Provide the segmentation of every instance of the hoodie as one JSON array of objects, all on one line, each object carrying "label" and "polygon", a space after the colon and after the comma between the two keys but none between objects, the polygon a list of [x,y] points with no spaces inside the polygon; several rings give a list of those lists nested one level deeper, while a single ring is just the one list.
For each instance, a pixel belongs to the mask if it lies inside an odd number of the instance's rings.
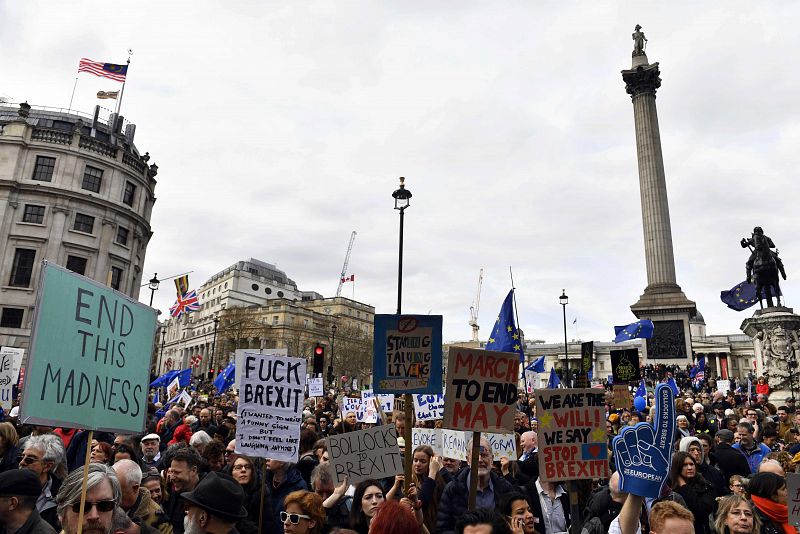
[{"label": "hoodie", "polygon": [[685,452],[689,453],[689,448],[694,442],[700,449],[700,453],[701,457],[699,465],[697,467],[697,472],[702,475],[705,480],[711,484],[715,491],[715,496],[720,496],[725,494],[728,487],[720,471],[709,463],[705,457],[700,439],[696,437],[691,436],[680,439],[679,450]]}]

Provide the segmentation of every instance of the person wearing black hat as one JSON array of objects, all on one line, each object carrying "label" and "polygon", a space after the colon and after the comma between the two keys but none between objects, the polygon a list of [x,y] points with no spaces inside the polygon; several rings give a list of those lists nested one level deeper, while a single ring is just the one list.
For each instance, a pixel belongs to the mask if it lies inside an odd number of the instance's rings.
[{"label": "person wearing black hat", "polygon": [[181,493],[181,497],[185,502],[186,515],[185,520],[185,534],[238,534],[235,526],[236,522],[248,516],[247,512],[242,505],[244,501],[244,492],[240,484],[228,474],[216,472],[211,472],[200,481],[193,491]]},{"label": "person wearing black hat", "polygon": [[19,469],[0,473],[0,531],[4,534],[55,534],[55,530],[45,521],[40,517],[36,507],[36,501],[41,492],[41,484],[36,474],[29,470]]}]

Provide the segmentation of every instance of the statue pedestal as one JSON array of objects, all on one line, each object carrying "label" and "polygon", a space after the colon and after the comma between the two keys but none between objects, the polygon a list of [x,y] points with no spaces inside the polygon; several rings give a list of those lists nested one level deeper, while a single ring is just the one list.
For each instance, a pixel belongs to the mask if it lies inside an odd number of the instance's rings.
[{"label": "statue pedestal", "polygon": [[755,350],[756,367],[755,371],[757,376],[767,376],[771,391],[770,397],[776,406],[783,404],[786,397],[798,395],[798,377],[797,358],[800,348],[800,315],[794,314],[792,308],[772,306],[768,308],[757,310],[752,317],[744,320],[740,328],[744,333],[753,339]]}]

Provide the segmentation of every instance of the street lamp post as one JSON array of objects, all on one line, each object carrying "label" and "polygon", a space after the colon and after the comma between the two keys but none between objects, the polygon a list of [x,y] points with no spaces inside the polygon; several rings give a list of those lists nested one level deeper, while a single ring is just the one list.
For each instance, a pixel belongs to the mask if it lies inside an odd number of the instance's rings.
[{"label": "street lamp post", "polygon": [[327,371],[328,380],[331,388],[335,388],[335,377],[333,364],[334,362],[335,337],[337,330],[337,325],[334,323],[332,323],[331,328],[331,352],[330,356],[329,365]]},{"label": "street lamp post", "polygon": [[219,320],[219,318],[215,316],[213,319],[214,325],[213,337],[212,344],[212,348],[210,362],[210,366],[209,368],[210,374],[214,373],[215,357],[215,349],[216,343],[217,331]]},{"label": "street lamp post", "polygon": [[570,387],[570,376],[568,358],[568,345],[567,336],[566,313],[566,306],[568,303],[568,297],[565,293],[565,289],[562,289],[562,294],[559,298],[559,302],[562,306],[563,316],[563,323],[565,347],[564,373],[564,377],[567,387]]},{"label": "street lamp post", "polygon": [[161,333],[162,334],[161,345],[159,361],[159,368],[161,371],[161,366],[163,366],[163,354],[165,346],[166,326],[162,326]]},{"label": "street lamp post", "polygon": [[[400,177],[400,187],[391,194],[395,201],[394,209],[400,211],[399,232],[398,282],[397,301],[397,315],[399,316],[402,312],[402,280],[403,258],[404,230],[404,212],[410,205],[411,192],[405,188],[404,181],[404,177]],[[405,477],[404,488],[407,496],[409,493],[409,485],[412,481],[412,431],[413,409],[413,399],[411,394],[404,394],[404,401],[405,420],[404,437],[406,445],[405,452],[404,471]]]},{"label": "street lamp post", "polygon": [[157,273],[155,273],[153,277],[148,284],[148,288],[150,289],[151,293],[149,304],[151,308],[153,304],[154,294],[159,288],[160,281],[157,277]]}]

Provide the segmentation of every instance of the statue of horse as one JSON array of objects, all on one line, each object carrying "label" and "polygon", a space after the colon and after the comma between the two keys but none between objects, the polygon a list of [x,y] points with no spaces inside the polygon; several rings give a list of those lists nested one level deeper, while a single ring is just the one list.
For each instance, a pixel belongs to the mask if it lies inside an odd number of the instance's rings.
[{"label": "statue of horse", "polygon": [[782,263],[775,252],[770,249],[775,246],[769,237],[764,235],[762,230],[757,227],[749,240],[742,239],[742,247],[748,247],[752,245],[752,253],[747,265],[747,281],[755,284],[760,306],[763,310],[763,299],[767,299],[767,307],[773,307],[773,297],[777,298],[777,305],[781,307],[779,280],[779,273],[786,279]]}]

